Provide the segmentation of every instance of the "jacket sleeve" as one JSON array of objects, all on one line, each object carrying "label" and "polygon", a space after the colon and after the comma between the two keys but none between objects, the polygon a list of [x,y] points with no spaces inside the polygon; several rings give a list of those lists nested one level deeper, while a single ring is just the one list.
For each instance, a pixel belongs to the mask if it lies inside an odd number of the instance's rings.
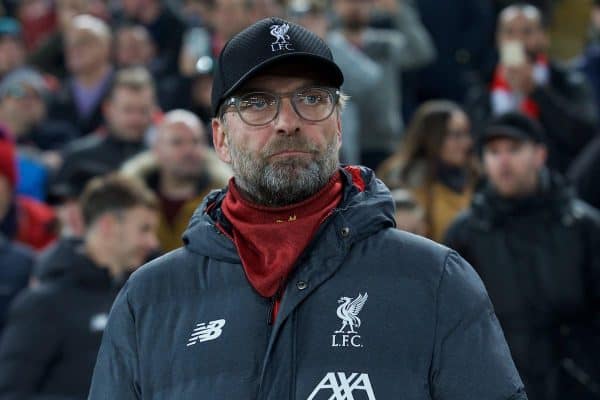
[{"label": "jacket sleeve", "polygon": [[483,284],[470,265],[454,252],[450,252],[447,257],[437,292],[437,308],[434,350],[430,373],[431,395],[434,400],[470,400],[483,399],[522,400],[527,399],[521,380],[512,359],[501,328]]},{"label": "jacket sleeve", "polygon": [[132,400],[141,398],[141,392],[139,386],[138,357],[136,345],[136,336],[134,316],[128,297],[128,284],[126,284],[119,294],[113,305],[103,337],[95,367],[88,400],[111,400],[115,399]]},{"label": "jacket sleeve", "polygon": [[59,355],[62,338],[61,325],[57,318],[50,296],[51,294],[45,286],[32,289],[28,289],[18,296],[11,307],[0,345],[0,399],[45,399],[35,395],[36,390],[42,383],[53,360]]}]

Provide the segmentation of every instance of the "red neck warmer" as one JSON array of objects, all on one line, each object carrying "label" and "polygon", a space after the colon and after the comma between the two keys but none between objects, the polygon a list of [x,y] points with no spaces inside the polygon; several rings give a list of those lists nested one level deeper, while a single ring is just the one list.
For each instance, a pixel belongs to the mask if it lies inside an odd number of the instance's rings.
[{"label": "red neck warmer", "polygon": [[224,215],[232,225],[232,237],[241,259],[247,278],[255,289],[264,297],[273,297],[283,284],[301,253],[309,244],[319,227],[326,219],[340,202],[342,198],[343,185],[340,173],[336,173],[325,187],[308,199],[296,204],[279,208],[271,208],[253,204],[242,197],[231,178],[229,184],[229,189],[223,201],[221,208]]}]

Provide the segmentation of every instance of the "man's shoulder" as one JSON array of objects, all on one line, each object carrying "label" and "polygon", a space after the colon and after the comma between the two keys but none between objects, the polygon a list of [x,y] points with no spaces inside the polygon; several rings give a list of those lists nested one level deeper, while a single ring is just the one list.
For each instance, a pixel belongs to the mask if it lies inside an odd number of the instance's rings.
[{"label": "man's shoulder", "polygon": [[193,273],[193,267],[198,265],[198,259],[199,255],[188,251],[185,247],[181,247],[165,254],[143,265],[132,274],[128,281],[128,291],[135,293],[140,290],[146,296],[150,293],[160,293],[164,289],[166,285],[170,286],[174,284],[184,283],[189,276]]}]

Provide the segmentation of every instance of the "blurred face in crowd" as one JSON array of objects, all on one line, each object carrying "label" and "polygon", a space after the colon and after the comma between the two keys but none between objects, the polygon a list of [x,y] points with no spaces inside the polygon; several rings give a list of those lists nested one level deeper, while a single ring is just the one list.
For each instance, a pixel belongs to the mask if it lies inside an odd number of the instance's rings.
[{"label": "blurred face in crowd", "polygon": [[[298,202],[312,195],[325,185],[337,169],[338,163],[338,153],[341,142],[341,124],[338,111],[333,111],[329,117],[319,122],[313,122],[300,118],[293,108],[289,96],[282,98],[278,116],[268,124],[261,126],[252,126],[243,121],[233,107],[228,108],[222,119],[213,119],[213,138],[218,155],[224,161],[231,164],[237,185],[255,202],[269,206],[281,206]],[[254,90],[282,93],[289,93],[316,83],[315,79],[298,77],[306,76],[307,72],[285,72],[285,68],[276,68],[250,80],[244,87]]]},{"label": "blurred face in crowd", "polygon": [[14,88],[10,93],[0,100],[0,113],[5,122],[10,126],[14,133],[18,136],[26,133],[45,118],[46,114],[46,107],[42,98],[38,92],[30,86],[23,85]]},{"label": "blurred face in crowd", "polygon": [[182,121],[164,123],[159,129],[156,141],[154,147],[154,152],[159,165],[162,172],[179,180],[195,180],[200,176],[203,171],[205,144],[204,127],[200,124],[189,124]]},{"label": "blurred face in crowd", "polygon": [[468,117],[464,112],[457,110],[452,113],[448,122],[447,133],[442,141],[442,145],[439,156],[441,161],[448,165],[456,167],[463,167],[467,165],[470,157],[473,145],[473,140],[470,131],[470,123]]},{"label": "blurred face in crowd", "polygon": [[150,87],[138,88],[133,88],[123,86],[115,88],[112,95],[105,104],[104,111],[105,117],[111,129],[112,133],[122,139],[132,141],[139,141],[143,139],[145,133],[152,123],[152,117],[156,107],[154,90]]},{"label": "blurred face in crowd", "polygon": [[158,227],[158,215],[156,211],[144,206],[136,206],[117,213],[109,213],[108,218],[105,222],[105,236],[111,241],[114,258],[122,266],[127,270],[132,270],[142,265],[151,253],[158,248],[158,240],[155,233]]},{"label": "blurred face in crowd", "polygon": [[141,26],[134,26],[120,29],[115,36],[115,60],[118,67],[145,66],[151,62],[154,55],[154,49],[151,37],[146,29]]},{"label": "blurred face in crowd", "polygon": [[344,28],[348,30],[358,30],[368,25],[373,7],[373,0],[333,0],[334,13],[339,17]]},{"label": "blurred face in crowd", "polygon": [[215,30],[223,39],[228,40],[249,25],[249,11],[245,4],[245,0],[216,0],[213,15],[213,26]]},{"label": "blurred face in crowd", "polygon": [[78,27],[72,27],[67,32],[65,39],[65,49],[66,61],[69,72],[75,75],[81,74],[85,74],[109,63],[110,57],[110,38],[100,35],[92,30]]},{"label": "blurred face in crowd", "polygon": [[497,35],[498,45],[500,49],[504,43],[512,41],[518,41],[522,43],[530,59],[535,60],[537,55],[546,53],[549,44],[547,35],[542,25],[541,15],[537,9],[532,6],[528,7],[524,10],[514,7],[509,6],[500,14]]},{"label": "blurred face in crowd", "polygon": [[485,172],[491,184],[500,195],[507,198],[513,198],[525,196],[534,192],[537,187],[539,174],[544,166],[546,158],[546,148],[533,142],[517,140],[510,138],[499,137],[491,140],[484,147],[483,157]]},{"label": "blurred face in crowd", "polygon": [[2,36],[0,39],[0,77],[13,70],[18,67],[22,66],[25,62],[25,51],[23,43],[20,39],[9,36]]}]

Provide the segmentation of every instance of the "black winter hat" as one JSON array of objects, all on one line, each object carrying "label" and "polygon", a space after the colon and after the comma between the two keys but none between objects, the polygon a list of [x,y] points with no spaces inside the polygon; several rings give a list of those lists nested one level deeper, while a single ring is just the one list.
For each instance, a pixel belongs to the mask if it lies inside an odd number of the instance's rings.
[{"label": "black winter hat", "polygon": [[501,137],[507,137],[521,141],[528,141],[540,144],[545,144],[545,138],[543,129],[539,123],[523,114],[518,112],[509,112],[492,119],[484,131],[482,139],[483,145],[493,139]]},{"label": "black winter hat", "polygon": [[215,72],[212,93],[212,114],[216,116],[221,103],[248,80],[266,67],[280,61],[288,61],[296,63],[310,64],[323,74],[333,86],[339,88],[344,80],[342,72],[335,63],[331,52],[326,43],[314,33],[294,23],[273,17],[260,20],[234,36],[225,46],[220,54]]}]

